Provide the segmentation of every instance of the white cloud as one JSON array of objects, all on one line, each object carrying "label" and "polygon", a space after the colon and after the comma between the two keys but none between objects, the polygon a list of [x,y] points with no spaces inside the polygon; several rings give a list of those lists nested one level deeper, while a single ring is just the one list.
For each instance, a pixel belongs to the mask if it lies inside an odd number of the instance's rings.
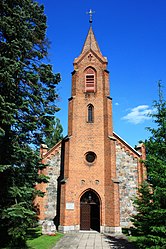
[{"label": "white cloud", "polygon": [[117,106],[119,106],[119,103],[117,102],[114,104]]},{"label": "white cloud", "polygon": [[148,120],[152,118],[147,115],[150,114],[154,111],[151,109],[150,109],[148,105],[139,105],[139,106],[132,108],[128,114],[121,119],[126,120],[131,123],[135,124],[139,124],[145,121],[146,120]]}]

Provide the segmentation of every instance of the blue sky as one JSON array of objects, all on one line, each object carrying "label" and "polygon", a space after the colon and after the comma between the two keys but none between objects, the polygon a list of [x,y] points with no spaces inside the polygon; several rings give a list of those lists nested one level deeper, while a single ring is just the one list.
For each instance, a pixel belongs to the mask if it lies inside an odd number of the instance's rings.
[{"label": "blue sky", "polygon": [[[153,100],[158,100],[158,94],[157,81],[162,79],[162,84],[165,85],[166,79],[166,0],[76,0],[71,1],[63,0],[59,1],[53,0],[39,0],[45,7],[45,13],[48,19],[47,22],[48,27],[47,32],[47,36],[51,43],[49,51],[49,61],[53,66],[54,72],[60,72],[62,80],[58,87],[59,98],[58,105],[62,110],[55,115],[60,119],[64,129],[64,135],[67,135],[68,106],[68,98],[71,97],[71,73],[73,70],[73,64],[74,58],[79,56],[89,28],[89,16],[85,13],[91,9],[95,11],[93,18],[93,30],[102,54],[108,58],[108,69],[110,72],[110,95],[113,99],[113,123],[114,131],[132,146],[136,145],[138,141],[148,138],[151,134],[144,128],[153,125],[151,121],[145,114],[152,111],[152,106]],[[166,92],[165,86],[163,91]]]}]

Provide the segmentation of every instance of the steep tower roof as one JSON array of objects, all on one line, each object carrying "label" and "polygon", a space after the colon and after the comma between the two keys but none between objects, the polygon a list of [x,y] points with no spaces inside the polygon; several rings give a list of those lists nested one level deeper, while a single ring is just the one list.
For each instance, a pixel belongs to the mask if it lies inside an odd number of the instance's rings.
[{"label": "steep tower roof", "polygon": [[95,52],[101,53],[97,42],[93,31],[92,28],[92,27],[91,25],[87,35],[83,48],[81,53],[88,52],[86,51],[93,50]]},{"label": "steep tower roof", "polygon": [[99,60],[100,59],[103,62],[107,64],[107,58],[103,56],[101,52],[96,39],[93,31],[92,26],[90,26],[87,36],[85,41],[80,55],[76,58],[75,57],[74,64],[75,64],[81,61],[86,55],[87,54],[90,52],[91,52],[97,56]]}]

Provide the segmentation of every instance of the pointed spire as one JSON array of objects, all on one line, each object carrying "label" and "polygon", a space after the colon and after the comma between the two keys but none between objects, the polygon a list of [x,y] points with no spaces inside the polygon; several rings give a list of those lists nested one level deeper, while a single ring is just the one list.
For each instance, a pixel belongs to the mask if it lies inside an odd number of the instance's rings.
[{"label": "pointed spire", "polygon": [[93,50],[95,52],[101,53],[95,37],[91,26],[90,27],[90,28],[88,32],[88,34],[85,41],[83,48],[81,53],[88,52],[86,51]]}]

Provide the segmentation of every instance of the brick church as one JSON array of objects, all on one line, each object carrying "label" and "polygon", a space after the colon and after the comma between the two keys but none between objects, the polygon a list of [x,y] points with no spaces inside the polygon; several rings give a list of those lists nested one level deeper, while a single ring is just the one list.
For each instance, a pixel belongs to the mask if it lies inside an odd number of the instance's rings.
[{"label": "brick church", "polygon": [[48,165],[41,173],[50,177],[49,183],[42,183],[37,185],[37,188],[45,192],[44,198],[39,197],[35,200],[39,211],[39,219],[43,229],[43,233],[50,233],[55,231],[55,226],[60,231],[64,232],[84,230],[93,230],[110,233],[114,232],[121,233],[122,228],[131,226],[130,218],[135,212],[133,205],[133,198],[136,194],[138,186],[143,180],[146,174],[146,170],[140,159],[145,159],[145,148],[141,143],[135,150],[113,131],[112,114],[112,99],[110,96],[109,72],[107,69],[108,62],[106,57],[102,55],[95,37],[92,26],[90,26],[81,54],[73,61],[74,69],[72,73],[72,86],[71,97],[69,98],[68,117],[68,135],[61,141],[48,151],[47,145],[41,144],[40,153],[43,163]]}]

